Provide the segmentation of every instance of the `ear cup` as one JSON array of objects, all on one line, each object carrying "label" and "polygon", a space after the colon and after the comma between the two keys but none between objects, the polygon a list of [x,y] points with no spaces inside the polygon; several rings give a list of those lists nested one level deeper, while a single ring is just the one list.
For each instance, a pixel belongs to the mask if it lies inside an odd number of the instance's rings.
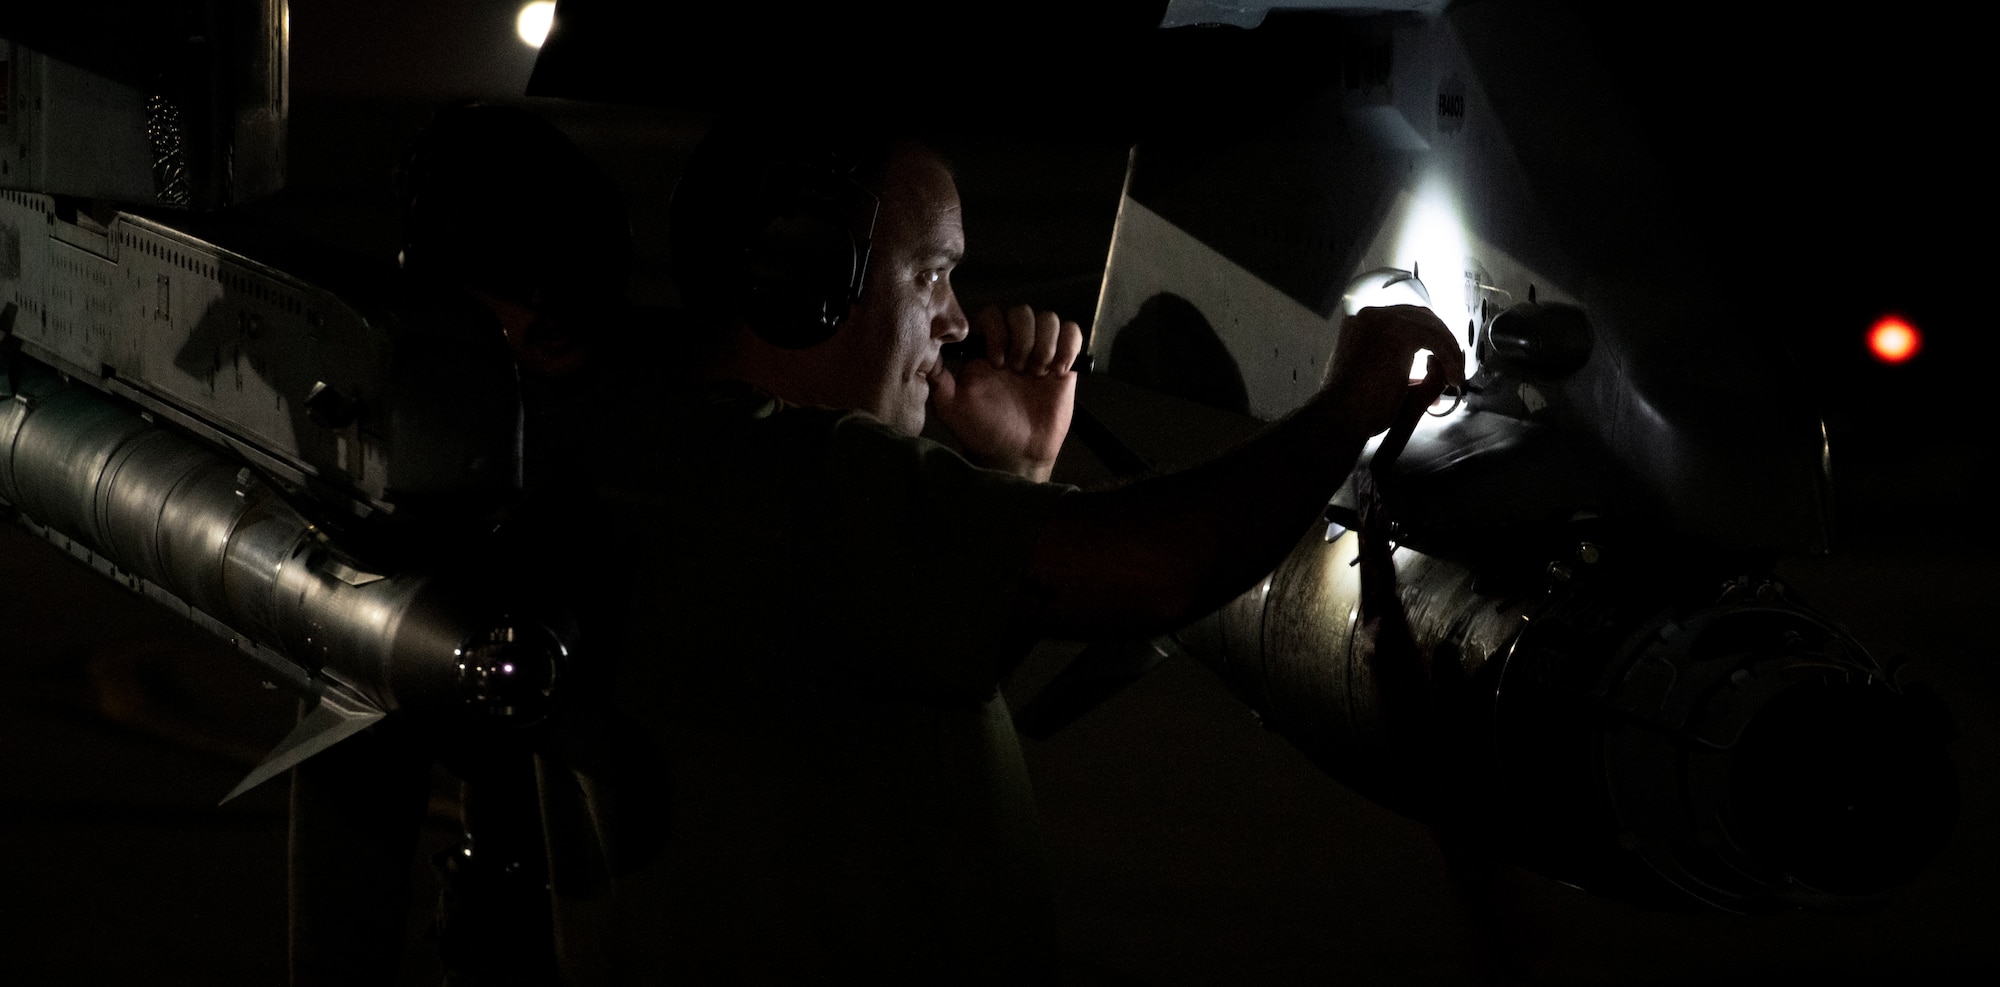
[{"label": "ear cup", "polygon": [[766,205],[762,227],[745,252],[743,316],[753,331],[771,344],[792,349],[810,348],[832,337],[863,290],[874,224],[879,207],[877,198],[849,177],[850,167],[788,164],[774,167],[767,173],[762,200]]}]

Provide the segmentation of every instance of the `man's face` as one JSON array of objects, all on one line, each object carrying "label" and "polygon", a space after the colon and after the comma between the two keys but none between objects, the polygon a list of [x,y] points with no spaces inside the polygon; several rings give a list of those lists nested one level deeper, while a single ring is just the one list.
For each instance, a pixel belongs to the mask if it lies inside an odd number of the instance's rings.
[{"label": "man's face", "polygon": [[877,192],[881,200],[863,292],[837,333],[813,353],[822,358],[829,405],[869,412],[901,431],[915,436],[923,427],[930,390],[929,378],[939,370],[942,345],[965,338],[968,322],[952,290],[950,275],[966,249],[958,195],[950,172],[934,153],[908,147],[893,154]]}]

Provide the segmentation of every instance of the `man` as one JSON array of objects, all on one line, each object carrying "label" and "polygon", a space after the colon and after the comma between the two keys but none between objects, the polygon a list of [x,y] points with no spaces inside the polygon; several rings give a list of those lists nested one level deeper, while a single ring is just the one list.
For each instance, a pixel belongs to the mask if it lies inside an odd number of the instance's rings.
[{"label": "man", "polygon": [[[1047,875],[1018,746],[995,684],[1035,638],[1160,634],[1223,603],[1277,564],[1345,476],[1368,436],[1386,427],[1408,396],[1407,369],[1418,349],[1434,350],[1438,382],[1461,379],[1458,347],[1424,309],[1369,310],[1344,327],[1326,391],[1299,412],[1213,464],[1113,491],[1090,494],[1046,483],[1070,419],[1081,334],[1074,323],[1022,307],[966,318],[950,285],[966,247],[956,188],[944,162],[917,143],[796,127],[719,128],[682,178],[673,214],[676,269],[690,314],[713,331],[698,353],[703,384],[668,405],[650,471],[623,486],[646,571],[635,598],[617,698],[656,738],[670,785],[662,845],[638,850],[605,840],[624,939],[569,948],[631,971],[774,983],[856,973],[877,980],[1033,982],[1053,973]],[[952,369],[941,350],[977,329],[984,354]],[[934,412],[964,455],[916,436]]]}]

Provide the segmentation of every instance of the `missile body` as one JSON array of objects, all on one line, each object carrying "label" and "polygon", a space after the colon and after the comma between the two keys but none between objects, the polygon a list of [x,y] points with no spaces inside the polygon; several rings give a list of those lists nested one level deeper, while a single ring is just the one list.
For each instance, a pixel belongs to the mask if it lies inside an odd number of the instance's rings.
[{"label": "missile body", "polygon": [[496,713],[528,697],[494,690],[547,691],[560,645],[546,629],[520,619],[504,588],[467,570],[370,572],[339,551],[312,521],[251,470],[46,367],[15,356],[0,400],[0,500],[15,509],[28,527],[117,580],[231,640],[293,690],[378,714],[399,709],[450,706],[466,700],[490,701]]},{"label": "missile body", "polygon": [[[1140,139],[1131,155],[1090,346],[1104,374],[1217,410],[1271,421],[1314,399],[1360,308],[1423,303],[1460,339],[1470,377],[1457,403],[1417,426],[1393,466],[1367,470],[1382,496],[1363,552],[1363,499],[1342,493],[1328,511],[1338,530],[1311,533],[1263,584],[1175,640],[1215,669],[1274,728],[1348,786],[1434,826],[1461,859],[1506,859],[1609,896],[1742,910],[1865,902],[1906,881],[1940,850],[1957,802],[1941,708],[1769,576],[1786,554],[1827,552],[1833,542],[1829,445],[1808,377],[1786,356],[1778,329],[1791,315],[1763,283],[1716,274],[1731,249],[1698,223],[1597,50],[1601,35],[1561,5],[1493,0],[1412,18],[1358,12],[1240,34],[1243,75],[1313,48],[1342,54],[1262,91],[1255,114],[1237,94],[1180,89],[1173,137]],[[1130,648],[1119,662],[1143,669],[1147,655]]]},{"label": "missile body", "polygon": [[1785,907],[1851,908],[1906,883],[1943,848],[1958,806],[1943,706],[1769,578],[1703,578],[1702,567],[1651,548],[1551,537],[1533,565],[1472,564],[1402,546],[1394,550],[1394,603],[1409,626],[1410,654],[1381,639],[1383,619],[1365,600],[1369,578],[1358,533],[1335,526],[1308,536],[1272,577],[1178,639],[1227,681],[1274,728],[1345,784],[1487,853],[1605,895],[1660,906],[1697,902],[1739,912]]},{"label": "missile body", "polygon": [[281,683],[320,705],[243,787],[268,777],[397,709],[444,709],[510,716],[541,708],[568,647],[551,628],[568,625],[546,602],[525,600],[505,574],[521,567],[495,533],[520,499],[521,398],[503,340],[482,309],[371,268],[307,263],[283,272],[178,228],[120,211],[97,216],[55,197],[7,191],[0,199],[0,510],[93,567],[239,646]]}]

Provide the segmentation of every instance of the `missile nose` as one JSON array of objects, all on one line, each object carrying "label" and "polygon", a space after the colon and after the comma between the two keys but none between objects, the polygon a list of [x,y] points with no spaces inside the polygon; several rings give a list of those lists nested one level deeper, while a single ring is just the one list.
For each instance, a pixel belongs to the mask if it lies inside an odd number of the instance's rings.
[{"label": "missile nose", "polygon": [[555,633],[535,622],[504,620],[459,648],[458,691],[466,709],[481,719],[505,720],[509,725],[527,726],[546,718],[565,650]]},{"label": "missile nose", "polygon": [[1959,810],[1958,780],[1949,755],[1949,714],[1933,693],[1871,658],[1843,630],[1786,601],[1774,583],[1740,597],[1663,625],[1623,663],[1607,699],[1634,719],[1607,734],[1604,744],[1612,803],[1647,865],[1685,893],[1725,910],[1757,911],[1786,906],[1844,909],[1867,906],[1911,880],[1943,851]]},{"label": "missile nose", "polygon": [[1864,898],[1882,894],[1908,882],[1942,851],[1958,809],[1957,781],[1945,748],[1949,739],[1943,706],[1925,693],[1899,694],[1872,684],[1832,676],[1795,687],[1769,701],[1745,727],[1731,770],[1728,823],[1731,838],[1754,858],[1769,861],[1801,885],[1829,894]]}]

